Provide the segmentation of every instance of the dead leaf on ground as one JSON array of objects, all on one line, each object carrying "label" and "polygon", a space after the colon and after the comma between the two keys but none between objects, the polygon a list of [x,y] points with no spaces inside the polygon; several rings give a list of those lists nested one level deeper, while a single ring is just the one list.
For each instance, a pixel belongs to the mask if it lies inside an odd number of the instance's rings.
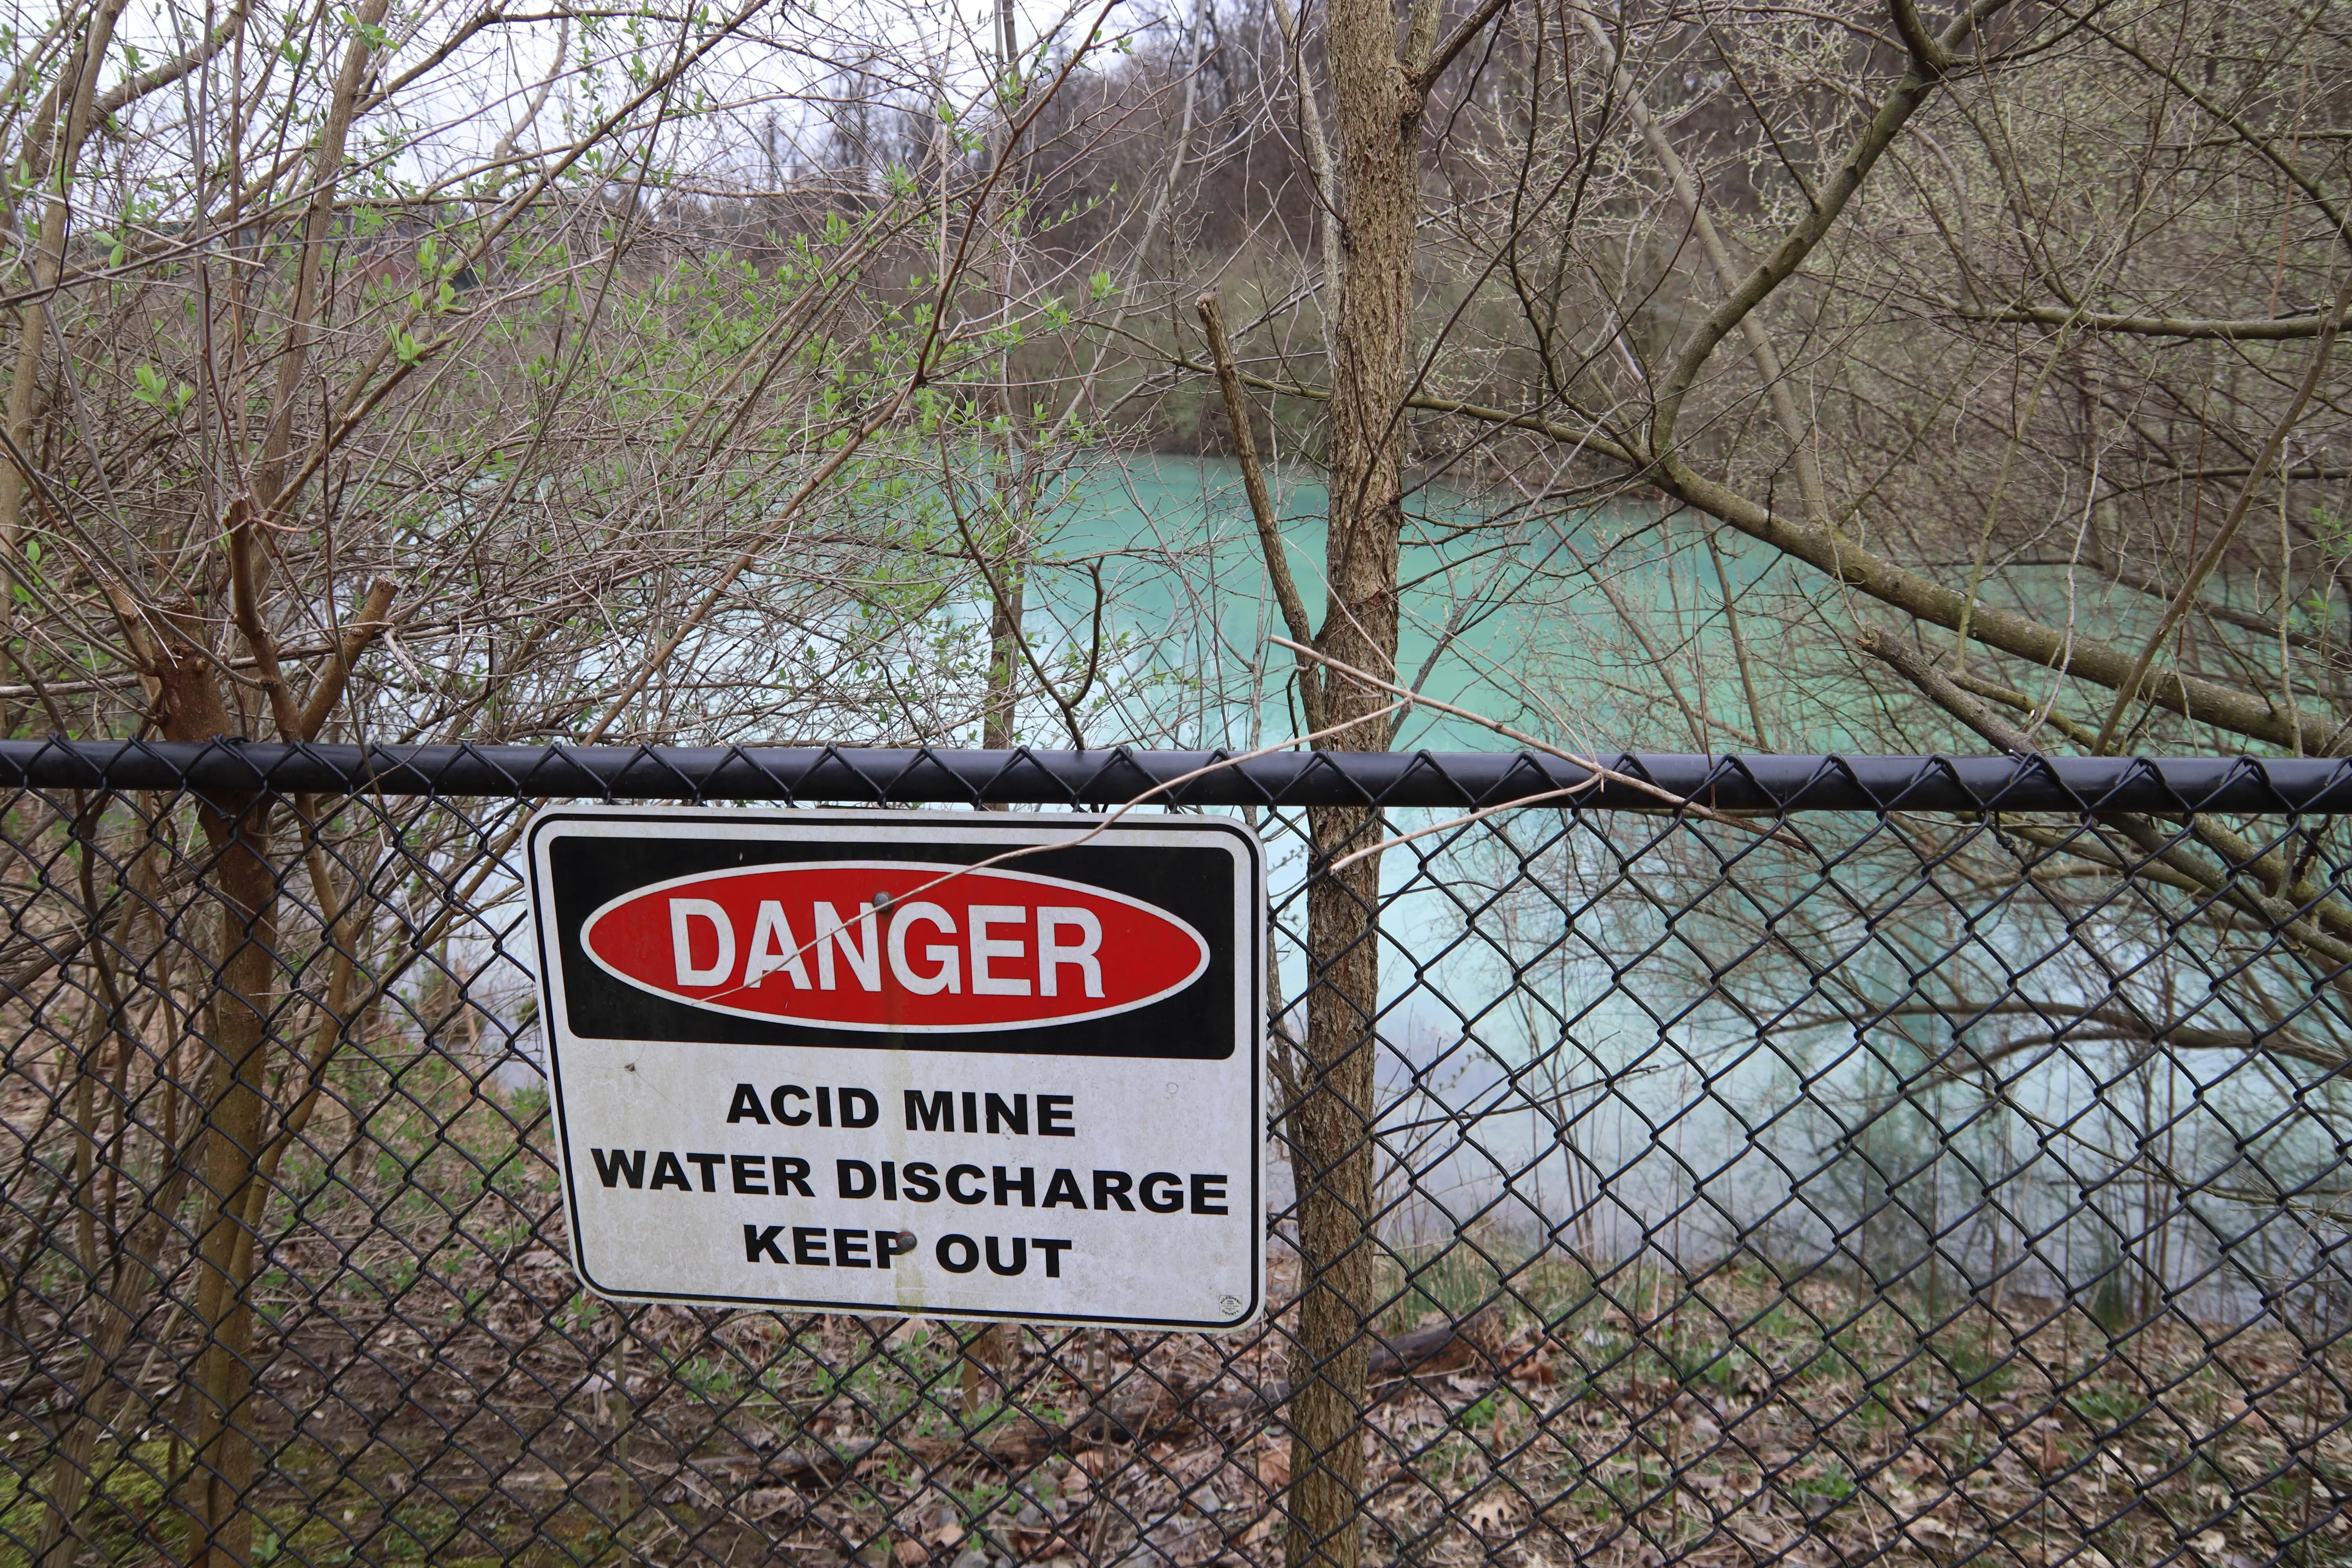
[{"label": "dead leaf on ground", "polygon": [[1517,1499],[1510,1493],[1495,1489],[1489,1489],[1472,1500],[1463,1511],[1462,1518],[1471,1529],[1481,1534],[1490,1534],[1509,1525],[1517,1514]]}]

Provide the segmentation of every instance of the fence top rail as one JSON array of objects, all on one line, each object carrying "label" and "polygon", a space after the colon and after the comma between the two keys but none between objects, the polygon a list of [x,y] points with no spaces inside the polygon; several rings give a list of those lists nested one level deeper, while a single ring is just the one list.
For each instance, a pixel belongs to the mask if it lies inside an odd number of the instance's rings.
[{"label": "fence top rail", "polygon": [[[667,801],[777,800],[797,803],[1102,805],[1124,802],[1222,761],[1231,753],[1107,748],[1096,751],[632,746],[294,745],[226,741],[198,743],[51,740],[0,742],[0,786],[37,789],[185,790],[212,795],[257,792]],[[1771,813],[1832,811],[2327,813],[2352,810],[2352,761],[2332,759],[2158,758],[1622,753],[1601,759],[1605,767],[1721,811]],[[1151,798],[1181,805],[1486,807],[1590,783],[1593,787],[1555,802],[1606,809],[1659,809],[1660,798],[1559,758],[1528,752],[1289,752],[1236,759]]]}]

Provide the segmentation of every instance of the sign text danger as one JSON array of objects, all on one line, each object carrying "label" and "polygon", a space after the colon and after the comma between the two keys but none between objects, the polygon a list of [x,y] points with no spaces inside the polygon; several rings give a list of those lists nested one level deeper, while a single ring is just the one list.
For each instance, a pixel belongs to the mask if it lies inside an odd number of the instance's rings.
[{"label": "sign text danger", "polygon": [[1186,987],[1208,967],[1210,944],[1191,924],[1139,900],[1064,880],[1005,870],[901,862],[845,861],[751,868],[683,878],[631,891],[592,913],[581,937],[591,960],[623,982],[688,1005],[751,1017],[782,1017],[851,1030],[958,1033],[1101,1017],[1145,1006]]}]

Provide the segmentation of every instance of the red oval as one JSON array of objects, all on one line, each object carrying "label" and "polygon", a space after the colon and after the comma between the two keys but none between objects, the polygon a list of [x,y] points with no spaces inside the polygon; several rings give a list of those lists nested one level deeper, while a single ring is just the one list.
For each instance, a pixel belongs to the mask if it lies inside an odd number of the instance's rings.
[{"label": "red oval", "polygon": [[597,909],[583,924],[580,941],[593,962],[624,982],[672,1000],[734,1016],[865,1032],[982,1032],[1079,1021],[1129,1012],[1182,990],[1207,969],[1209,944],[1192,925],[1142,901],[1087,885],[1029,873],[900,861],[843,861],[756,867],[685,877],[635,889]]}]

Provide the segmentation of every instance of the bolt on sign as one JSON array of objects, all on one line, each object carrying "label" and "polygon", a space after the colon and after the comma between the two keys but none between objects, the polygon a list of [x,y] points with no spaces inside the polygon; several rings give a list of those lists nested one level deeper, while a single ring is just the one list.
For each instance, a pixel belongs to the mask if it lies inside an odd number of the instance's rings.
[{"label": "bolt on sign", "polygon": [[1247,1324],[1263,1304],[1263,855],[1254,833],[1231,819],[846,812],[552,807],[532,820],[526,848],[553,1114],[576,1267],[584,1285],[607,1297],[677,1302],[1219,1331]]}]

